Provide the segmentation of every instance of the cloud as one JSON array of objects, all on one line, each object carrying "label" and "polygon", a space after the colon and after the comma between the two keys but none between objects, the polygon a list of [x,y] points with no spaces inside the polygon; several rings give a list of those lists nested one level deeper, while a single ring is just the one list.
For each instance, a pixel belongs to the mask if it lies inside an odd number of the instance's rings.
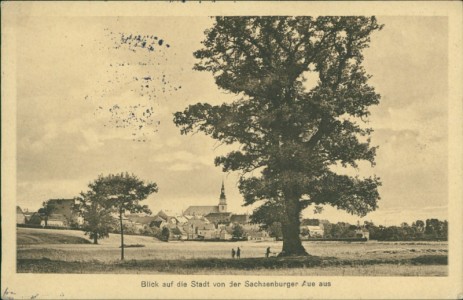
[{"label": "cloud", "polygon": [[175,148],[176,147],[180,146],[182,142],[178,137],[172,137],[168,139],[167,139],[165,143],[166,143],[167,146]]},{"label": "cloud", "polygon": [[81,191],[86,189],[89,181],[91,181],[81,178],[76,179],[58,179],[51,181],[45,180],[23,181],[17,183],[17,203],[22,207],[29,208],[29,210],[36,211],[45,200],[56,198],[72,198],[78,196]]},{"label": "cloud", "polygon": [[91,127],[92,121],[83,118],[79,119],[72,119],[59,124],[54,121],[48,122],[43,128],[43,130],[37,138],[37,133],[34,132],[35,136],[28,134],[22,137],[20,137],[18,145],[19,157],[23,153],[27,153],[32,152],[36,154],[49,152],[52,148],[69,148],[69,151],[74,151],[74,149],[85,152],[91,149],[103,146],[104,145],[103,140],[108,138],[101,135],[95,129]]},{"label": "cloud", "polygon": [[168,166],[167,167],[168,170],[173,171],[190,171],[201,168],[197,164],[191,163],[175,163]]},{"label": "cloud", "polygon": [[173,171],[186,171],[197,170],[205,167],[209,167],[213,166],[213,158],[208,154],[195,154],[191,152],[183,150],[178,151],[160,153],[151,157],[150,161],[162,164],[166,169]]},{"label": "cloud", "polygon": [[82,134],[86,143],[85,145],[81,145],[79,146],[79,150],[83,151],[87,151],[91,148],[96,147],[100,147],[104,145],[104,144],[100,139],[100,137],[96,131],[92,129],[88,129],[86,130],[82,130]]}]

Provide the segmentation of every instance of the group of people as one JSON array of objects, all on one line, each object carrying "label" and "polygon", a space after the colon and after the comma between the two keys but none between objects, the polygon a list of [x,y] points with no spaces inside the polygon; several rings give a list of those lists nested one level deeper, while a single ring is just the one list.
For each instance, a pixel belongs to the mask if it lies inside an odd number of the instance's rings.
[{"label": "group of people", "polygon": [[[238,246],[236,252],[234,248],[233,247],[231,253],[233,260],[235,257],[239,259],[241,255],[241,250]],[[265,255],[267,259],[269,257],[271,252],[270,247],[267,247]]]},{"label": "group of people", "polygon": [[236,251],[234,250],[236,249],[232,248],[232,253],[231,251],[232,257],[233,258],[235,258],[235,255],[239,260],[241,253],[241,249],[238,247]]}]

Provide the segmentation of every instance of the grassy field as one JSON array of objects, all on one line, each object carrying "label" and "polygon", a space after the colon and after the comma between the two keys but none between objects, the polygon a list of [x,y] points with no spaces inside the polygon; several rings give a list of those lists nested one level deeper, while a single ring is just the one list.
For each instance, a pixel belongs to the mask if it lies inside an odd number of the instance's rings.
[{"label": "grassy field", "polygon": [[[388,276],[445,276],[447,272],[447,242],[378,242],[372,241],[364,243],[330,242],[304,242],[304,247],[313,256],[296,261],[290,261],[273,258],[264,259],[266,247],[271,247],[272,252],[278,252],[282,246],[282,242],[167,242],[161,242],[151,237],[135,236],[125,236],[125,244],[141,244],[145,247],[127,248],[125,252],[126,262],[120,263],[120,236],[112,235],[107,239],[102,239],[98,245],[79,243],[86,238],[82,232],[23,228],[18,228],[17,244],[18,272],[108,273],[158,273],[197,274],[315,275]],[[231,248],[241,247],[241,262],[230,258]],[[78,244],[68,244],[75,240]],[[31,243],[37,240],[36,244]]]},{"label": "grassy field", "polygon": [[17,242],[18,245],[31,245],[54,244],[88,244],[92,243],[89,240],[78,235],[72,235],[64,234],[60,231],[52,232],[48,232],[51,230],[43,231],[39,231],[32,229],[26,229],[22,228],[18,229]]}]

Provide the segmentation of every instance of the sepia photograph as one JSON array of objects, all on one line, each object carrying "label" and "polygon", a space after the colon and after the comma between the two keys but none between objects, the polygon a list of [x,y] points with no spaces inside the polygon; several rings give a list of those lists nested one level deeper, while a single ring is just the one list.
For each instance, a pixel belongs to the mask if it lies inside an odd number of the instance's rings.
[{"label": "sepia photograph", "polygon": [[[128,3],[94,5],[106,13],[80,14],[85,5],[77,2],[73,13],[46,10],[47,3],[2,3],[2,52],[13,54],[14,59],[2,59],[2,70],[11,70],[2,82],[2,208],[2,239],[8,238],[8,249],[3,239],[2,257],[11,256],[11,272],[15,278],[61,278],[115,278],[116,273],[136,281],[136,289],[163,290],[162,294],[138,293],[120,295],[58,290],[30,294],[8,286],[2,274],[2,299],[15,299],[198,298],[282,298],[286,289],[291,291],[290,299],[312,298],[306,291],[344,286],[334,280],[380,280],[379,286],[388,280],[437,280],[454,285],[461,277],[461,258],[455,258],[460,265],[452,267],[448,258],[461,256],[461,204],[454,204],[461,192],[461,157],[461,120],[461,103],[454,106],[455,93],[461,92],[461,82],[452,81],[462,73],[451,54],[461,48],[461,26],[452,32],[449,14],[352,13],[299,11],[266,13],[200,10],[216,4],[171,2],[162,5],[184,10],[190,5],[200,13],[160,13],[153,2],[148,13],[116,13]],[[441,294],[442,298],[463,299],[462,283]],[[246,291],[265,290],[260,297]],[[235,291],[227,295],[220,294],[220,289]],[[181,294],[180,289],[196,291],[191,294]],[[460,34],[456,44],[452,34]]]}]

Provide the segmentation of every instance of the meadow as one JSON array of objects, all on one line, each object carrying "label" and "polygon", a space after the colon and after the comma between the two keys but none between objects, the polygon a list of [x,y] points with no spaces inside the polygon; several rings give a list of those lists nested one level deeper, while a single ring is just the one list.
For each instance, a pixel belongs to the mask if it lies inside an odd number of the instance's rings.
[{"label": "meadow", "polygon": [[[125,253],[126,262],[120,262],[120,235],[112,235],[108,238],[100,240],[98,245],[82,243],[81,239],[86,239],[82,231],[17,228],[17,248],[18,272],[111,273],[157,273],[196,274],[304,275],[399,276],[445,276],[447,272],[447,257],[448,247],[447,242],[378,242],[374,241],[364,242],[304,242],[304,246],[311,256],[307,258],[293,260],[274,258],[264,259],[267,246],[275,253],[281,250],[282,242],[214,242],[180,241],[162,242],[152,237],[138,236],[125,236],[125,245],[144,245],[144,247],[126,248]],[[241,261],[231,259],[231,248],[241,248]]]}]

